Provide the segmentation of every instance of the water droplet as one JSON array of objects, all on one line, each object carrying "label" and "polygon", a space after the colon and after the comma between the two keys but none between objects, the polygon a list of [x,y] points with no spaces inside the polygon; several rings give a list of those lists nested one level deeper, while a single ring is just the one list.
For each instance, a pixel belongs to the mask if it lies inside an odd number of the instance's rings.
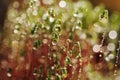
[{"label": "water droplet", "polygon": [[43,14],[42,19],[45,20],[46,20],[46,19],[49,15],[50,14],[47,13]]},{"label": "water droplet", "polygon": [[35,16],[37,16],[38,13],[37,10],[35,10],[31,13]]},{"label": "water droplet", "polygon": [[35,47],[33,47],[33,50],[37,50],[37,48]]},{"label": "water droplet", "polygon": [[54,17],[55,17],[55,12],[53,8],[50,8],[48,11],[49,16]]},{"label": "water droplet", "polygon": [[57,33],[61,33],[61,26],[62,25],[56,24],[54,29]]},{"label": "water droplet", "polygon": [[31,7],[30,9],[29,7],[26,12],[27,12],[27,13],[29,17],[32,11]]},{"label": "water droplet", "polygon": [[82,39],[86,39],[87,35],[85,33],[81,33],[80,38]]},{"label": "water droplet", "polygon": [[74,64],[76,64],[77,63],[77,59],[74,59],[73,57],[72,62]]},{"label": "water droplet", "polygon": [[115,55],[114,57],[114,54],[109,54],[108,57],[110,59],[114,59]]},{"label": "water droplet", "polygon": [[77,14],[75,13],[72,15],[75,17],[77,17]]},{"label": "water droplet", "polygon": [[115,64],[115,67],[117,67],[117,64]]},{"label": "water droplet", "polygon": [[83,13],[79,13],[78,16],[80,18],[84,17],[83,16]]},{"label": "water droplet", "polygon": [[51,68],[52,70],[56,68],[54,67],[53,65]]},{"label": "water droplet", "polygon": [[47,44],[48,40],[47,39],[43,39],[43,43],[46,44]]},{"label": "water droplet", "polygon": [[33,73],[34,76],[38,74],[34,73]]},{"label": "water droplet", "polygon": [[105,59],[108,63],[110,60],[107,56]]},{"label": "water droplet", "polygon": [[16,8],[18,8],[20,4],[18,3],[20,2],[16,1],[13,3],[13,7]]},{"label": "water droplet", "polygon": [[79,73],[83,72],[82,71],[82,69],[79,69]]},{"label": "water droplet", "polygon": [[52,22],[54,21],[54,18],[53,17],[49,17],[49,21]]},{"label": "water droplet", "polygon": [[79,12],[73,14],[74,17],[77,17],[81,19],[83,17],[83,13],[82,12],[78,13]]},{"label": "water droplet", "polygon": [[35,67],[34,70],[33,74],[34,76],[37,75],[38,71],[37,67],[36,69]]},{"label": "water droplet", "polygon": [[62,8],[66,7],[66,1],[62,0],[59,2],[59,6]]},{"label": "water droplet", "polygon": [[24,12],[21,16],[22,19],[25,19],[26,18],[26,14]]},{"label": "water droplet", "polygon": [[16,28],[14,31],[15,35],[16,34],[19,32]]},{"label": "water droplet", "polygon": [[55,45],[53,46],[57,45],[57,41],[55,40],[53,40],[52,43],[52,45]]},{"label": "water droplet", "polygon": [[115,30],[111,30],[109,33],[109,38],[112,39],[116,39],[117,35],[117,32]]},{"label": "water droplet", "polygon": [[79,29],[81,28],[77,25],[76,24],[75,29]]},{"label": "water droplet", "polygon": [[98,63],[102,62],[104,59],[104,54],[100,51],[94,54],[94,56],[95,62]]},{"label": "water droplet", "polygon": [[97,23],[95,23],[94,26],[94,31],[99,33],[100,32],[104,31],[103,30],[102,26],[101,26]]},{"label": "water droplet", "polygon": [[100,15],[99,18],[100,22],[105,23],[109,22],[108,21],[108,10],[104,10]]},{"label": "water droplet", "polygon": [[31,7],[35,7],[37,2],[38,3],[40,2],[37,0],[30,0],[30,4],[29,2],[30,6]]},{"label": "water droplet", "polygon": [[12,74],[11,73],[7,73],[8,78],[9,77],[12,77]]},{"label": "water droplet", "polygon": [[99,57],[102,57],[102,54],[99,54]]},{"label": "water droplet", "polygon": [[15,25],[15,29],[18,29],[19,27],[19,25]]},{"label": "water droplet", "polygon": [[80,21],[77,21],[75,28],[76,29],[77,29],[81,30],[82,26],[82,21],[78,20]]},{"label": "water droplet", "polygon": [[99,52],[100,50],[100,45],[97,44],[93,46],[93,51],[95,52]]}]

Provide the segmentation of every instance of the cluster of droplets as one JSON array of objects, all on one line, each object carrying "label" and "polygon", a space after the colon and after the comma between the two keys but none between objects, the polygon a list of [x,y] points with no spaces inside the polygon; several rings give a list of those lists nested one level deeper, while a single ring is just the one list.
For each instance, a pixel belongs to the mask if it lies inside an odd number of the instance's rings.
[{"label": "cluster of droplets", "polygon": [[[106,31],[107,31],[108,21],[108,12],[109,11],[105,10],[100,14],[99,19],[99,21],[106,26],[106,28],[105,32],[103,32],[102,39],[100,45],[97,44],[93,46],[93,50],[97,55],[99,52],[98,58],[103,58],[103,54],[104,56],[102,49],[106,36],[107,32]],[[102,54],[101,55],[101,53],[102,53]]]},{"label": "cluster of droplets", "polygon": [[[83,69],[82,66],[82,59],[81,50],[81,46],[79,41],[74,43],[73,48],[72,46],[72,50],[70,49],[71,45],[71,41],[69,38],[67,41],[67,52],[68,54],[66,60],[68,65],[69,63],[69,66],[72,66],[73,70],[72,71],[72,75],[75,75],[76,71],[76,68],[79,67],[78,71],[77,75],[78,73],[78,77],[75,79],[81,79],[82,69]],[[73,77],[70,78],[73,79]]]},{"label": "cluster of droplets", "polygon": [[[69,5],[71,5],[65,0],[59,0],[57,6],[53,7],[47,8],[55,2],[57,2],[58,1],[50,0],[42,0],[42,4],[39,0],[30,0],[29,6],[25,12],[19,16],[15,18],[15,21],[9,20],[16,24],[15,25],[13,25],[14,27],[13,32],[16,39],[16,35],[18,36],[19,34],[22,38],[26,38],[26,36],[34,39],[33,46],[33,50],[37,50],[41,45],[48,44],[49,47],[57,51],[53,52],[49,52],[54,55],[50,55],[49,53],[49,58],[51,61],[53,57],[57,62],[55,65],[51,66],[50,67],[49,71],[49,75],[47,79],[48,80],[54,79],[54,76],[50,75],[54,73],[52,73],[55,69],[60,67],[60,62],[58,56],[59,58],[61,52],[57,50],[58,48],[58,45],[62,45],[59,42],[60,37],[65,34],[61,33],[64,31],[67,31],[63,33],[71,32],[66,36],[69,36],[69,38],[70,39],[66,40],[67,47],[65,46],[59,46],[60,47],[64,50],[62,51],[67,53],[67,54],[65,58],[65,66],[58,69],[62,71],[62,74],[56,73],[55,75],[57,78],[57,80],[61,80],[63,78],[61,77],[66,78],[68,73],[67,70],[67,66],[72,67],[72,75],[74,75],[75,75],[76,71],[76,67],[79,65],[80,66],[78,76],[79,74],[78,80],[81,79],[82,69],[82,63],[81,46],[79,40],[78,42],[74,42],[75,35],[77,35],[81,37],[79,38],[84,40],[93,34],[86,29],[92,29],[90,25],[89,27],[89,23],[91,24],[93,24],[91,19],[88,19],[94,14],[96,10],[92,11],[94,12],[89,11],[93,9],[87,8],[89,4],[88,5],[83,1],[77,3],[73,6],[75,10],[74,10],[70,12],[66,9],[69,9]],[[105,55],[103,54],[105,53],[103,49],[105,40],[107,35],[109,23],[108,18],[108,12],[107,10],[103,10],[99,16],[99,20],[93,25],[95,29],[96,30],[94,31],[99,33],[103,31],[103,34],[102,39],[100,43],[100,45],[96,44],[93,46],[93,50],[96,54],[98,57],[96,58],[100,59],[96,62],[102,62],[102,57],[103,59]],[[117,31],[113,30],[109,31],[108,35],[110,39],[115,40],[117,37]],[[33,75],[36,76],[40,72],[39,79],[42,79],[43,74],[42,73],[42,69],[41,67],[40,71],[36,68],[34,68],[34,69]],[[115,50],[115,44],[113,43],[109,43],[107,46],[107,50],[110,52]],[[107,61],[114,59],[114,54],[110,54],[104,59]],[[117,67],[118,62],[118,56],[119,50],[120,48],[119,47],[116,56],[115,68],[116,67]],[[17,2],[16,1],[13,5],[14,9],[15,8],[19,7],[19,3]],[[10,77],[12,76],[11,71],[8,71],[7,76]],[[116,74],[117,70],[117,68],[116,68],[113,74]],[[72,48],[70,48],[72,42],[73,43],[74,43]],[[91,42],[92,45],[96,42],[94,41],[93,43]],[[12,20],[14,16],[12,14]],[[93,20],[94,23],[94,18],[92,18]],[[68,11],[68,12],[64,12],[64,11]],[[105,29],[102,27],[106,27]],[[61,16],[60,17],[60,18],[57,17]],[[58,8],[58,13],[57,11]],[[72,57],[75,56],[74,58]],[[72,78],[71,79],[74,77],[72,76]],[[56,8],[56,12],[55,10]]]},{"label": "cluster of droplets", "polygon": [[104,10],[99,17],[101,24],[102,22],[105,26],[106,28],[104,33],[103,31],[102,40],[100,46],[102,47],[104,43],[105,38],[107,33],[108,25],[109,27],[108,20],[109,20],[108,17],[108,10]]},{"label": "cluster of droplets", "polygon": [[116,79],[118,67],[118,60],[119,56],[118,58],[120,51],[120,40],[118,43],[118,47],[116,52],[115,63],[114,68],[115,66],[114,75]]},{"label": "cluster of droplets", "polygon": [[[120,46],[120,42],[118,42],[118,46],[117,50],[115,50],[116,48],[115,44],[117,43],[111,41],[116,39],[117,41],[117,37],[118,35],[117,30],[112,29],[111,31],[108,27],[110,26],[110,25],[108,17],[108,12],[106,9],[99,17],[99,19],[100,23],[98,24],[103,24],[101,25],[106,27],[103,33],[101,43],[100,41],[100,46],[99,44],[95,44],[93,47],[93,51],[97,54],[98,54],[98,56],[96,60],[101,59],[100,61],[102,64],[102,61],[101,60],[103,59],[107,61],[108,63],[113,61],[114,59],[115,61],[115,63],[112,63],[114,71],[115,80],[118,78],[119,80],[118,74],[117,76],[118,72],[118,63],[119,65],[118,61],[119,57]],[[98,33],[102,31],[101,27],[101,26],[97,24],[99,23],[93,25],[98,28],[99,28],[99,30],[95,32],[99,32]],[[111,39],[109,41],[106,41],[106,39],[107,38]],[[106,42],[107,42],[107,46],[106,43]]]}]

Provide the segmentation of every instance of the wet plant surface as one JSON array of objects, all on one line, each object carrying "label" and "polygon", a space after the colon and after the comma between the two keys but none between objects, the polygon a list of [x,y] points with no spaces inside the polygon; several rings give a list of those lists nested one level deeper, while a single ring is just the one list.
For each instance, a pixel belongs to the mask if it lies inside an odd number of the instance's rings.
[{"label": "wet plant surface", "polygon": [[120,28],[119,24],[120,18],[120,13],[114,12],[109,14],[109,11],[105,9],[105,7],[101,5],[94,7],[92,5],[89,1],[82,1],[60,0],[27,0],[29,1],[23,0],[24,1],[16,1],[12,3],[9,7],[5,23],[2,44],[1,42],[0,49],[0,80],[119,80],[120,76],[119,65],[120,67],[120,59],[119,55],[120,51]]}]

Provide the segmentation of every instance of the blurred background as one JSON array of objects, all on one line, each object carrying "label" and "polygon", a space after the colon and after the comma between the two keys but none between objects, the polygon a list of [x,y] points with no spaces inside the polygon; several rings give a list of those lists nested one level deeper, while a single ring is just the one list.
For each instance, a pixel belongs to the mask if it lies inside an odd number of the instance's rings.
[{"label": "blurred background", "polygon": [[[105,5],[108,10],[113,11],[120,11],[120,0],[90,0],[93,5],[95,6],[101,4]],[[6,15],[7,9],[9,4],[13,2],[15,0],[0,0],[0,30],[1,32],[4,24],[4,20]],[[74,0],[72,1],[76,1],[78,0]]]},{"label": "blurred background", "polygon": [[13,1],[11,0],[0,0],[0,31],[2,31],[2,26],[3,28],[4,21],[6,14],[8,6],[10,3],[11,2]]},{"label": "blurred background", "polygon": [[13,1],[11,0],[0,0],[0,43],[1,45],[2,36],[1,32],[2,34],[3,30],[4,22],[6,15],[8,7],[8,5],[11,4],[9,3]]},{"label": "blurred background", "polygon": [[109,9],[111,11],[120,11],[120,0],[89,0],[94,4],[92,5],[104,4],[108,10]]}]

